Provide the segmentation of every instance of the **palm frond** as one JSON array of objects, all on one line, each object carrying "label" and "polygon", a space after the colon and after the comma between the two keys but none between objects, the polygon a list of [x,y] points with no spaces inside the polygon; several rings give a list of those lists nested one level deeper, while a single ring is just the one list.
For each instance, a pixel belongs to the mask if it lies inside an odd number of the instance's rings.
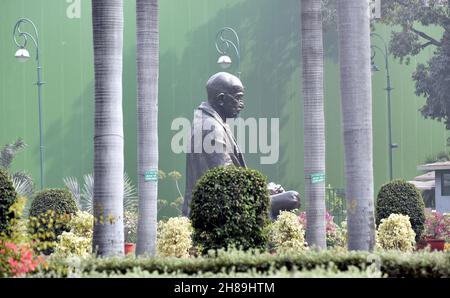
[{"label": "palm frond", "polygon": [[81,193],[79,184],[77,179],[73,177],[67,177],[63,179],[63,181],[65,185],[72,194],[76,201],[78,207],[81,209]]},{"label": "palm frond", "polygon": [[34,186],[33,182],[31,178],[27,179],[23,179],[22,177],[18,176],[17,177],[13,176],[12,175],[11,180],[12,182],[16,192],[21,197],[31,198],[31,197],[33,193]]},{"label": "palm frond", "polygon": [[[94,178],[92,174],[88,174],[84,176],[84,180],[83,189],[81,189],[77,179],[72,177],[68,177],[63,179],[64,183],[78,201],[79,206],[81,210],[88,212],[92,214],[94,206],[94,197],[93,193],[94,189]],[[136,188],[128,174],[124,172],[124,192],[123,196],[124,200],[124,210],[133,211],[137,210],[138,204],[138,199],[137,192]]]},{"label": "palm frond", "polygon": [[124,199],[123,197],[124,203],[124,209],[127,210],[137,210],[138,202],[138,197],[136,188],[132,182],[131,178],[129,177],[127,173],[124,173]]},{"label": "palm frond", "polygon": [[94,184],[94,179],[92,174],[89,174],[84,176],[84,182],[83,191],[81,196],[84,210],[92,214],[94,205],[93,207],[94,202],[93,198]]},{"label": "palm frond", "polygon": [[27,146],[27,144],[22,140],[24,139],[18,138],[14,143],[5,145],[1,151],[0,152],[0,167],[7,169],[10,167],[13,160],[15,156],[18,152],[19,151]]}]

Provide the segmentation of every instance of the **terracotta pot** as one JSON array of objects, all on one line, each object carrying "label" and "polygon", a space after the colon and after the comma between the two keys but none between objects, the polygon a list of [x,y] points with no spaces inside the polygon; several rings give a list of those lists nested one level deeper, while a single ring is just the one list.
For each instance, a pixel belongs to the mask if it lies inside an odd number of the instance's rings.
[{"label": "terracotta pot", "polygon": [[125,243],[125,255],[129,255],[134,253],[135,251],[135,244],[133,243]]}]

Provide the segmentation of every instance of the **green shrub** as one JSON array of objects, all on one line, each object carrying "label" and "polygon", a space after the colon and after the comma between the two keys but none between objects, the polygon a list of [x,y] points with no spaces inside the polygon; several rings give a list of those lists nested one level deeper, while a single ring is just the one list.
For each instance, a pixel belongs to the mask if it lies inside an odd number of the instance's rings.
[{"label": "green shrub", "polygon": [[296,214],[286,211],[282,211],[278,216],[276,221],[271,225],[270,232],[270,239],[273,243],[278,253],[294,252],[301,251],[307,249],[305,241],[305,232],[304,228],[298,219]]},{"label": "green shrub", "polygon": [[267,179],[257,171],[239,167],[229,166],[216,168],[207,172],[198,182],[194,188],[191,206],[191,219],[194,230],[193,240],[195,246],[200,245],[204,254],[210,249],[225,248],[231,246],[240,247],[244,249],[265,247],[267,243],[267,226],[269,222],[269,195],[267,187]]},{"label": "green shrub", "polygon": [[160,221],[158,224],[158,228],[157,251],[159,256],[168,257],[189,257],[189,252],[192,247],[192,227],[190,222],[188,218],[184,217],[174,217],[176,218],[171,218],[166,222]]},{"label": "green shrub", "polygon": [[402,251],[407,252],[413,251],[415,246],[415,234],[412,229],[410,221],[409,216],[402,215],[396,214],[392,214],[386,219],[382,219],[377,232],[377,244],[381,249],[388,250],[398,250]]},{"label": "green shrub", "polygon": [[92,252],[92,243],[93,233],[94,217],[90,213],[82,211],[78,211],[71,219],[69,223],[70,232],[64,232],[58,236],[58,242],[56,245],[54,255],[62,257],[77,257],[86,258],[91,256]]},{"label": "green shrub", "polygon": [[387,218],[392,214],[397,214],[408,215],[410,219],[411,225],[416,235],[415,241],[418,241],[424,230],[425,215],[424,210],[425,206],[420,191],[412,184],[402,180],[396,180],[382,186],[378,194],[376,209],[376,222],[378,226],[383,218]]},{"label": "green shrub", "polygon": [[[349,266],[348,270],[344,271],[340,271],[335,265],[325,265],[312,270],[298,270],[294,268],[288,271],[286,267],[275,269],[265,272],[259,272],[252,268],[246,272],[237,272],[233,269],[228,272],[213,273],[211,272],[199,272],[196,274],[190,275],[183,273],[172,272],[170,273],[151,272],[135,267],[125,272],[117,272],[112,273],[91,271],[93,272],[74,272],[70,274],[70,278],[380,278],[384,277],[381,271],[375,266],[371,266],[361,269],[354,266]],[[36,277],[40,275],[35,274]]]},{"label": "green shrub", "polygon": [[39,242],[38,248],[46,254],[52,253],[58,237],[60,235],[64,232],[70,232],[70,227],[69,222],[72,215],[76,213],[78,210],[76,203],[72,195],[68,190],[62,189],[49,189],[41,191],[37,194],[32,203],[30,209],[30,213],[29,224],[33,240]]},{"label": "green shrub", "polygon": [[7,172],[1,169],[0,170],[0,237],[2,233],[5,236],[11,236],[8,228],[10,221],[14,218],[15,214],[10,209],[12,205],[16,202],[17,198],[17,194],[11,181],[8,176]]},{"label": "green shrub", "polygon": [[30,216],[37,216],[50,210],[54,211],[58,214],[75,214],[78,210],[75,200],[72,194],[68,190],[64,189],[47,189],[38,193],[35,197],[31,205],[30,212]]},{"label": "green shrub", "polygon": [[27,218],[23,217],[24,210],[27,200],[25,197],[19,197],[16,201],[10,208],[11,213],[15,215],[9,220],[9,224],[6,230],[6,233],[3,233],[0,238],[3,238],[3,240],[18,244],[24,244],[30,242],[29,235],[27,229]]},{"label": "green shrub", "polygon": [[234,275],[251,272],[257,276],[269,275],[281,271],[293,273],[300,271],[311,272],[319,268],[333,268],[335,272],[351,273],[355,268],[363,271],[370,267],[387,277],[400,278],[450,278],[450,258],[448,253],[434,252],[406,253],[395,251],[368,253],[370,252],[348,252],[334,249],[319,251],[310,250],[294,254],[272,255],[266,252],[262,253],[251,251],[244,252],[240,251],[218,251],[217,256],[213,258],[209,256],[205,257],[177,259],[171,258],[119,258],[97,259],[93,258],[77,263],[64,259],[49,259],[49,269],[40,275],[51,277],[69,276],[82,273],[122,274],[136,270],[151,272],[153,274],[170,274],[174,277],[195,276],[199,274],[207,275],[211,277],[229,274]]}]

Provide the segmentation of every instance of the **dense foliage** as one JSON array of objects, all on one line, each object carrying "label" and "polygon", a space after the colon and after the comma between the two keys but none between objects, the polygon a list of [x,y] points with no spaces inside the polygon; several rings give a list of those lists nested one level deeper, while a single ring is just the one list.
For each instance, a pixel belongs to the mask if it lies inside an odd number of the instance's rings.
[{"label": "dense foliage", "polygon": [[269,195],[267,187],[267,179],[259,171],[238,167],[229,166],[216,168],[209,171],[199,180],[193,191],[193,196],[191,206],[191,218],[194,231],[193,239],[195,245],[200,245],[205,253],[210,249],[218,249],[229,246],[240,247],[244,249],[265,247],[267,243],[267,237],[266,228],[269,222]]},{"label": "dense foliage", "polygon": [[111,274],[121,274],[134,271],[145,271],[154,275],[171,275],[175,277],[182,275],[196,276],[197,274],[214,276],[218,274],[236,276],[240,273],[250,274],[254,276],[266,275],[271,276],[281,271],[286,275],[295,275],[295,271],[312,270],[320,268],[335,268],[339,271],[344,272],[357,268],[363,270],[371,266],[387,277],[432,278],[450,277],[450,258],[448,253],[436,252],[404,253],[395,251],[370,253],[366,252],[347,252],[339,250],[328,250],[317,252],[313,250],[292,254],[271,255],[270,253],[259,253],[252,251],[243,252],[239,251],[219,251],[216,257],[211,258],[210,256],[203,257],[178,259],[170,258],[158,258],[92,259],[86,260],[81,263],[69,263],[65,260],[54,260],[47,271],[47,276],[79,276],[83,273],[90,274],[100,273],[104,276]]},{"label": "dense foliage", "polygon": [[192,247],[192,227],[189,219],[185,217],[174,217],[176,218],[171,218],[167,221],[160,221],[158,224],[158,229],[157,250],[158,256],[167,257],[189,257],[189,254]]},{"label": "dense foliage", "polygon": [[87,212],[82,211],[78,211],[70,220],[68,224],[70,231],[68,232],[64,231],[61,235],[58,236],[58,241],[56,245],[54,254],[63,257],[73,257],[73,256],[85,258],[90,257],[92,253],[92,243],[94,219],[93,215]]},{"label": "dense foliage", "polygon": [[71,193],[65,189],[47,189],[38,193],[31,204],[29,223],[32,236],[34,240],[40,243],[39,249],[43,251],[46,255],[52,253],[58,237],[60,235],[64,232],[69,232],[70,228],[69,223],[72,215],[76,213],[78,210],[76,203]]},{"label": "dense foliage", "polygon": [[271,225],[270,232],[270,240],[274,245],[276,250],[280,253],[295,252],[302,251],[307,249],[307,244],[305,241],[305,229],[298,219],[296,214],[286,211],[282,211],[278,216],[275,222]]},{"label": "dense foliage", "polygon": [[9,235],[8,229],[9,223],[14,216],[14,213],[10,209],[12,205],[16,202],[17,198],[17,193],[16,193],[12,183],[7,174],[4,170],[0,169],[0,234],[4,234]]},{"label": "dense foliage", "polygon": [[402,180],[396,180],[382,186],[377,196],[376,213],[376,222],[378,226],[383,218],[387,218],[392,214],[400,214],[409,216],[412,227],[416,235],[416,241],[418,241],[423,233],[425,220],[424,203],[420,191],[412,184]]},{"label": "dense foliage", "polygon": [[402,215],[396,214],[391,214],[388,218],[382,219],[377,232],[377,245],[381,248],[385,250],[398,250],[406,252],[414,251],[415,241],[415,234],[412,229],[410,221],[409,216]]},{"label": "dense foliage", "polygon": [[31,205],[30,216],[37,216],[48,211],[48,210],[52,210],[59,214],[75,214],[78,210],[76,203],[72,195],[68,190],[64,189],[48,189],[40,192],[36,195]]},{"label": "dense foliage", "polygon": [[[416,95],[426,97],[426,104],[422,107],[421,112],[424,117],[444,121],[448,129],[450,129],[450,102],[449,98],[450,90],[450,84],[448,83],[450,79],[450,1],[434,0],[382,0],[382,21],[386,24],[400,29],[400,31],[393,31],[390,44],[390,52],[401,61],[409,62],[410,57],[415,56],[424,50],[430,47],[434,52],[434,56],[425,64],[418,64],[416,71],[413,75],[413,78],[416,83]],[[426,29],[430,27],[435,26],[443,30],[439,33],[430,34]]]}]

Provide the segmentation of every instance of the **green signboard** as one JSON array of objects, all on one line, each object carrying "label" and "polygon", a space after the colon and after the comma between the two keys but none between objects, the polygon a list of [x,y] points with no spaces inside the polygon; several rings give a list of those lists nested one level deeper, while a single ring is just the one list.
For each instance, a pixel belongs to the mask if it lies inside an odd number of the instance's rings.
[{"label": "green signboard", "polygon": [[315,184],[317,183],[324,182],[325,180],[325,173],[314,173],[316,174],[311,174],[311,183]]},{"label": "green signboard", "polygon": [[158,170],[148,170],[150,171],[146,171],[144,175],[144,179],[146,182],[153,181],[158,181]]}]

